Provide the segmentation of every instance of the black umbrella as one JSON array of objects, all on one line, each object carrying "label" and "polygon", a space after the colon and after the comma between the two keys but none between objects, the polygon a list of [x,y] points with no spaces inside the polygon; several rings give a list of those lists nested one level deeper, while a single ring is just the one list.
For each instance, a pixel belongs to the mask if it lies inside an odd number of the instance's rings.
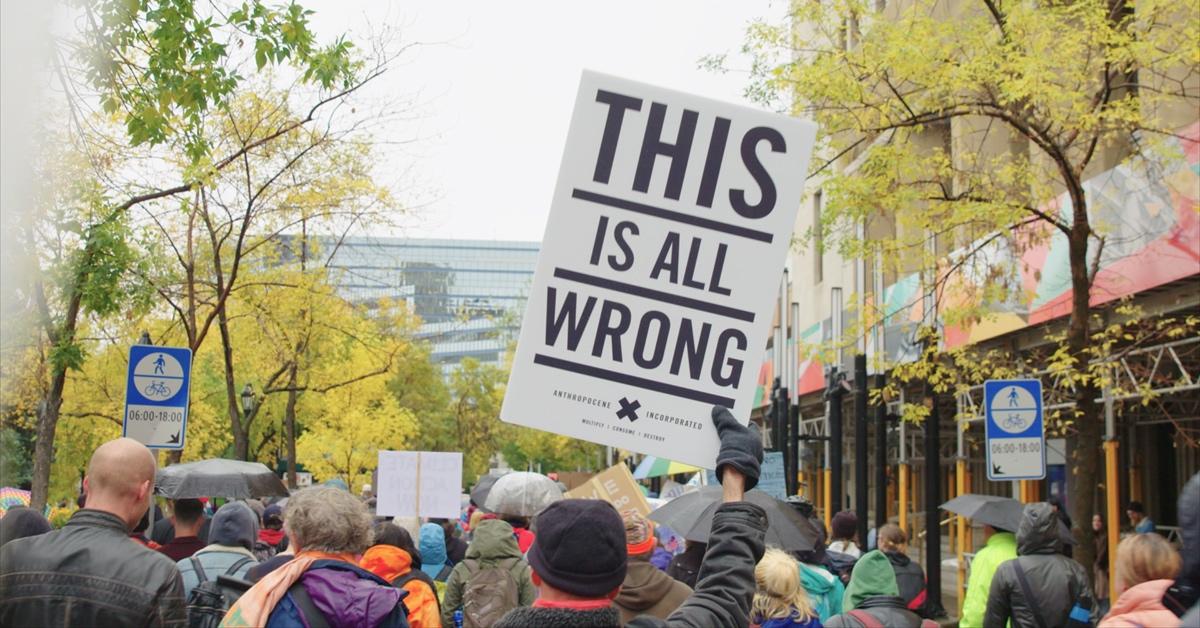
[{"label": "black umbrella", "polygon": [[[962,494],[942,504],[941,509],[963,516],[976,522],[1015,533],[1019,529],[1025,505],[1016,499],[982,494]],[[1075,545],[1075,540],[1067,526],[1059,519],[1059,533],[1061,542]]]},{"label": "black umbrella", "polygon": [[499,478],[508,473],[491,471],[480,477],[478,481],[471,490],[470,495],[470,501],[478,508],[483,508],[491,489]]},{"label": "black umbrella", "polygon": [[1021,502],[1010,498],[979,494],[962,494],[942,504],[941,509],[969,518],[976,522],[1016,533],[1020,523],[1024,506]]},{"label": "black umbrella", "polygon": [[[686,540],[707,543],[716,509],[721,505],[723,498],[722,488],[718,486],[709,486],[676,498],[651,513],[649,518],[679,532]],[[763,508],[767,512],[768,527],[766,533],[766,544],[790,551],[805,551],[814,549],[819,533],[810,521],[799,514],[790,505],[758,490],[750,490],[745,495],[745,500]]]},{"label": "black umbrella", "polygon": [[288,496],[288,490],[279,478],[267,467],[261,463],[222,459],[210,459],[196,462],[172,465],[157,470],[155,493],[172,499],[209,497],[219,497],[231,499],[242,499],[273,496]]}]

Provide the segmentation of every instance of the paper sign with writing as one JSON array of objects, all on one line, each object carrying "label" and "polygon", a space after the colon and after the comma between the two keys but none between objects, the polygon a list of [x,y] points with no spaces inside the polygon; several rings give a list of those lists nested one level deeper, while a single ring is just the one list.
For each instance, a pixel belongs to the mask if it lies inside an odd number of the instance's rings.
[{"label": "paper sign with writing", "polygon": [[598,474],[581,486],[564,494],[566,498],[581,499],[599,499],[610,502],[618,511],[633,510],[646,517],[650,511],[649,505],[625,463],[620,463]]},{"label": "paper sign with writing", "polygon": [[533,285],[529,297],[501,416],[506,421],[709,468],[714,464],[719,443],[710,419],[712,405],[728,406],[739,421],[748,422],[756,384],[757,364],[765,344],[817,127],[809,122],[592,72],[583,73]]},{"label": "paper sign with writing", "polygon": [[377,493],[376,511],[378,516],[458,518],[461,510],[462,453],[456,452],[417,452],[380,450],[378,461],[376,495]]},{"label": "paper sign with writing", "polygon": [[[755,488],[768,494],[778,499],[783,500],[787,498],[786,481],[786,473],[784,467],[783,452],[765,452],[761,466],[759,480]],[[719,481],[713,471],[707,471],[709,485],[718,485]]]}]

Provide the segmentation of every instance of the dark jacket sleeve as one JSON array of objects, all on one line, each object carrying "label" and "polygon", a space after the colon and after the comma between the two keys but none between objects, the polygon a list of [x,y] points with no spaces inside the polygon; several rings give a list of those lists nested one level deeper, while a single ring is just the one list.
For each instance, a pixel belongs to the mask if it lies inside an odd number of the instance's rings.
[{"label": "dark jacket sleeve", "polygon": [[[454,566],[446,582],[444,595],[440,602],[441,620],[444,626],[453,626],[453,613],[462,606],[462,597],[467,578],[467,566],[461,562]],[[436,588],[432,587],[436,593]]]},{"label": "dark jacket sleeve", "polygon": [[[692,594],[665,622],[671,628],[726,626],[748,626],[751,604],[755,588],[754,569],[764,552],[764,538],[767,525],[766,514],[761,508],[748,502],[722,504],[715,513],[707,550]],[[636,619],[630,626],[639,625]]]},{"label": "dark jacket sleeve", "polygon": [[1012,602],[1013,588],[1016,580],[1014,568],[1015,560],[1010,560],[1000,565],[997,569],[991,583],[983,623],[983,628],[1005,628],[1012,613]]},{"label": "dark jacket sleeve", "polygon": [[151,625],[167,628],[183,628],[188,624],[186,603],[183,595],[184,589],[181,576],[177,569],[172,565],[173,576],[168,578],[165,585],[159,592],[156,603],[156,609],[157,621],[151,622]]}]

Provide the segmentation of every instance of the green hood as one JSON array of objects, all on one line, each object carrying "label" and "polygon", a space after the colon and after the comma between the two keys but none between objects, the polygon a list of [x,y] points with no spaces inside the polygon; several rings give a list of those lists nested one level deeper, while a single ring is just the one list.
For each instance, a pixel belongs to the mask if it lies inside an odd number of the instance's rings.
[{"label": "green hood", "polygon": [[512,558],[518,558],[522,557],[511,525],[498,519],[489,519],[478,523],[473,532],[473,538],[468,547],[465,558],[483,561],[497,561]]},{"label": "green hood", "polygon": [[863,555],[856,563],[852,571],[850,583],[846,587],[843,604],[843,609],[847,611],[856,608],[867,598],[878,596],[899,596],[899,590],[891,563],[885,554],[877,549]]}]

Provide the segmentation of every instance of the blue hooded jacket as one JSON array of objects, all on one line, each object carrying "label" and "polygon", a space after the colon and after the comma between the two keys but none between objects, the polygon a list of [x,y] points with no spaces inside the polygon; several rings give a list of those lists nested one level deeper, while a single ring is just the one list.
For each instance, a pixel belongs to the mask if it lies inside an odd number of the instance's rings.
[{"label": "blue hooded jacket", "polygon": [[843,612],[843,606],[844,586],[839,578],[821,567],[800,563],[800,573],[802,585],[808,594],[814,611],[822,622]]},{"label": "blue hooded jacket", "polygon": [[446,574],[440,579],[444,581],[448,577],[449,571],[447,563],[448,557],[445,541],[444,530],[436,523],[426,523],[420,528],[418,549],[422,560],[420,570],[432,578],[438,579],[439,574],[446,568]]}]

